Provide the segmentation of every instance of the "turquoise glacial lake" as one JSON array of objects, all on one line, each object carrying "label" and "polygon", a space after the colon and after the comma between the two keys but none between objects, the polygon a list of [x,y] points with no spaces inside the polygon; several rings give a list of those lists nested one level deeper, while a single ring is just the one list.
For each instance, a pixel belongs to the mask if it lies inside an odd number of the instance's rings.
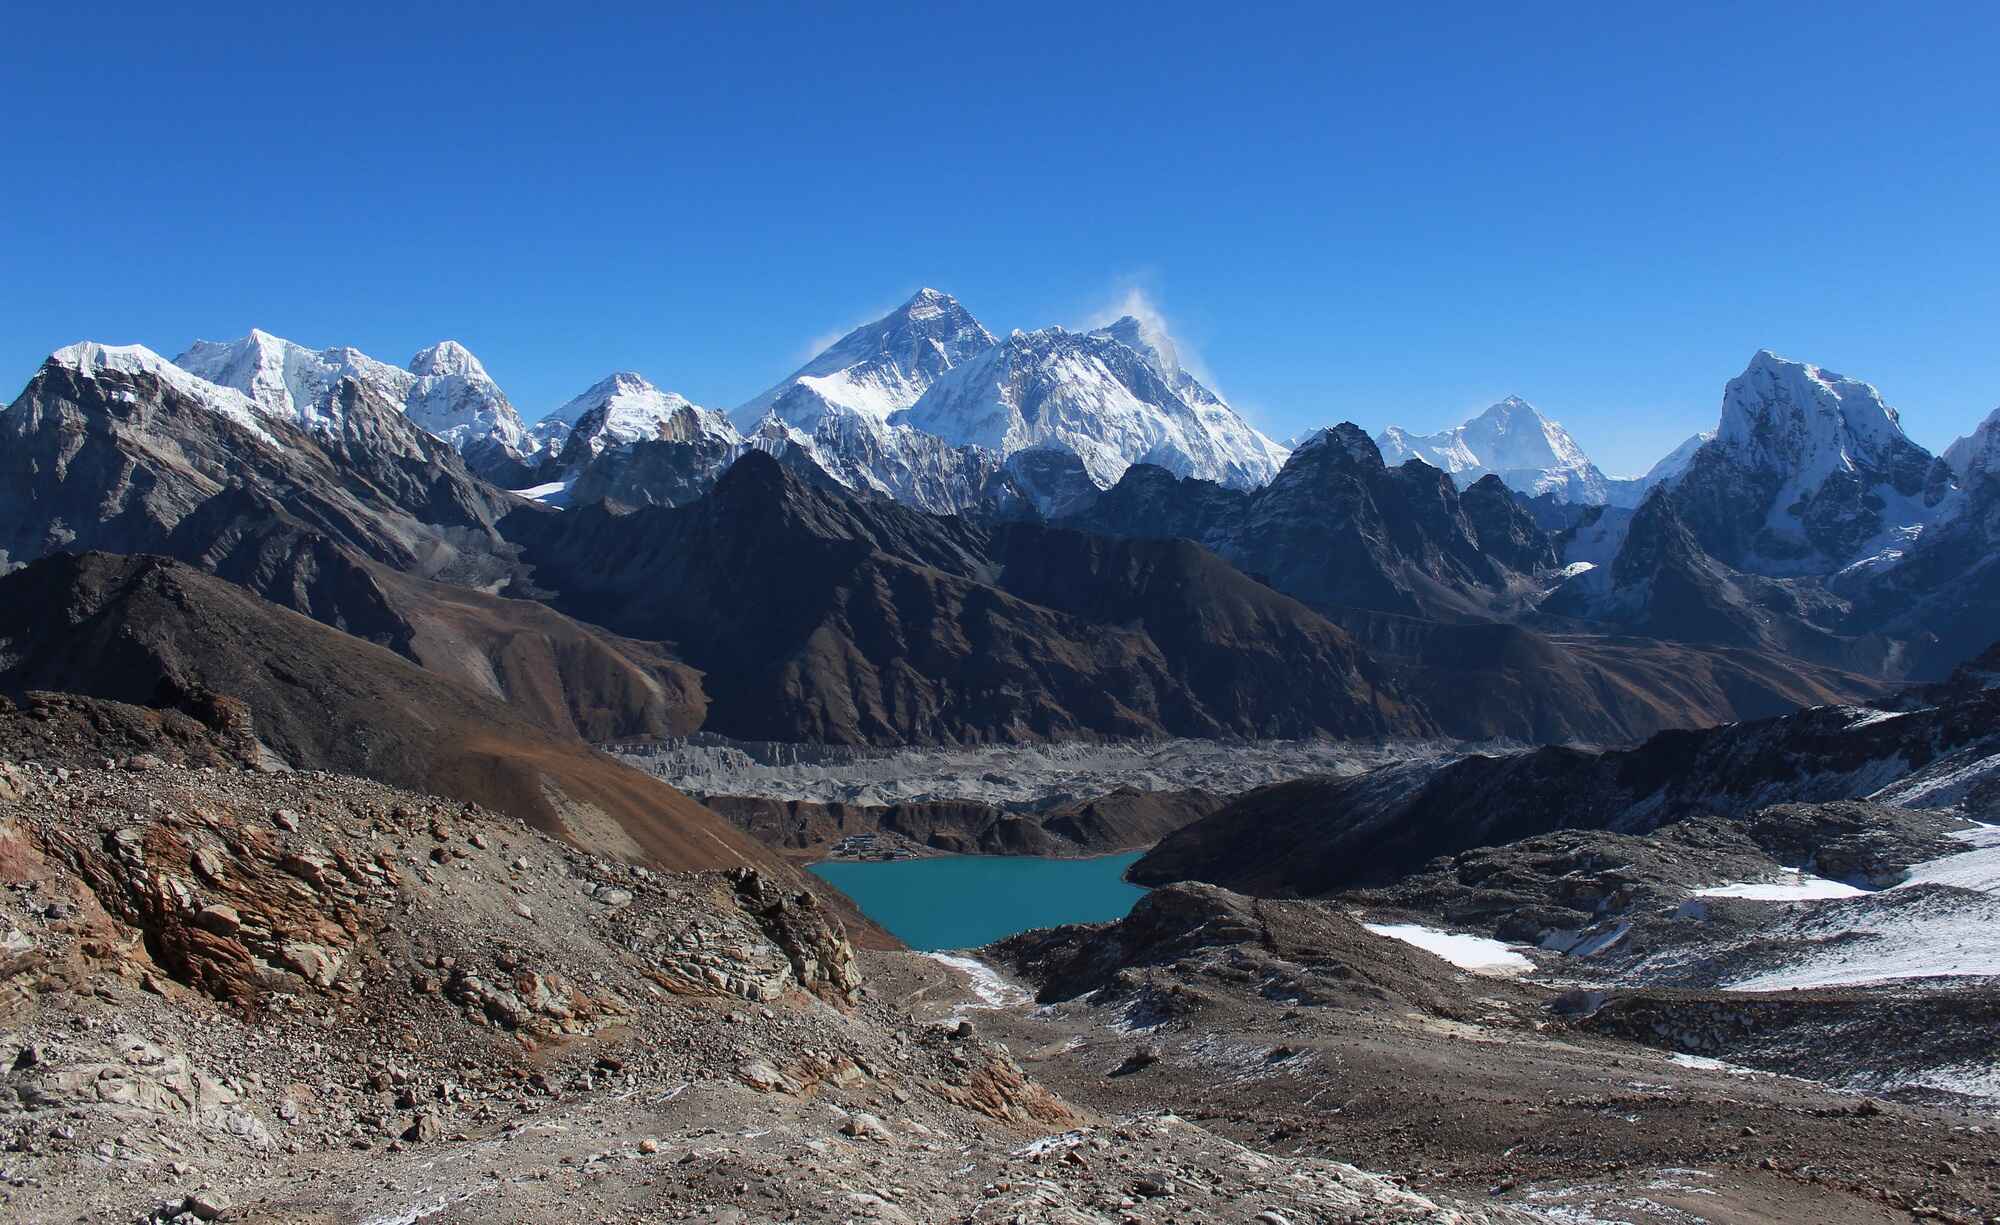
[{"label": "turquoise glacial lake", "polygon": [[812,865],[810,870],[850,895],[865,914],[913,948],[925,951],[976,947],[1024,930],[1068,923],[1109,921],[1124,917],[1146,890],[1122,880],[1122,874],[1142,852],[1080,859],[984,856],[952,856],[891,862],[831,861]]}]

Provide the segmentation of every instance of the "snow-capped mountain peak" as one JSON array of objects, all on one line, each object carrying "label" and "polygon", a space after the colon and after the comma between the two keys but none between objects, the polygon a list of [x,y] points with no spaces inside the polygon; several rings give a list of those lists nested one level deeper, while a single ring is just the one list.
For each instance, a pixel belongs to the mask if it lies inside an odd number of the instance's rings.
[{"label": "snow-capped mountain peak", "polygon": [[1654,486],[1672,480],[1684,472],[1700,447],[1715,437],[1715,430],[1701,431],[1685,440],[1653,465],[1640,479],[1641,489],[1649,489]]},{"label": "snow-capped mountain peak", "polygon": [[1177,349],[1171,337],[1161,326],[1126,314],[1110,324],[1094,330],[1092,334],[1106,336],[1138,352],[1171,384],[1188,376],[1180,363]]},{"label": "snow-capped mountain peak", "polygon": [[1171,384],[1157,360],[1102,331],[1081,333],[1053,327],[1031,332],[1019,332],[949,371],[907,412],[892,419],[958,444],[979,446],[1005,456],[1033,447],[1052,447],[1077,453],[1093,482],[1109,488],[1132,463],[1153,463],[1182,476],[1197,476],[1242,488],[1265,484],[1276,472],[1285,453],[1210,394],[1198,405]]},{"label": "snow-capped mountain peak", "polygon": [[893,413],[911,407],[940,376],[972,356],[992,347],[997,341],[953,296],[926,287],[884,317],[855,328],[772,388],[740,406],[730,415],[740,429],[752,431],[767,413],[776,412],[786,423],[810,433],[828,416],[855,415],[879,426]]},{"label": "snow-capped mountain peak", "polygon": [[207,381],[241,391],[270,415],[293,421],[302,428],[324,432],[337,428],[339,408],[335,393],[342,378],[352,377],[375,388],[400,405],[404,400],[413,376],[346,346],[315,351],[257,328],[234,341],[197,341],[173,363]]},{"label": "snow-capped mountain peak", "polygon": [[1901,429],[1899,414],[1884,402],[1876,387],[1809,363],[1791,360],[1764,349],[1754,355],[1744,373],[1727,384],[1716,442],[1756,465],[1773,467],[1794,475],[1800,488],[1813,488],[1833,472],[1871,470],[1887,466],[1893,452],[1911,444]]},{"label": "snow-capped mountain peak", "polygon": [[490,377],[481,363],[466,347],[454,340],[446,340],[421,350],[412,357],[407,367],[410,373],[419,376],[449,376],[490,381]]},{"label": "snow-capped mountain peak", "polygon": [[1453,475],[1462,488],[1489,474],[1498,475],[1508,486],[1531,495],[1554,493],[1561,502],[1603,503],[1608,496],[1604,475],[1562,427],[1520,396],[1508,396],[1460,425],[1431,435],[1417,435],[1393,425],[1375,439],[1385,462],[1395,466],[1415,457]]},{"label": "snow-capped mountain peak", "polygon": [[1957,498],[1949,480],[1934,481],[1935,459],[1903,433],[1898,415],[1871,384],[1761,349],[1726,386],[1716,437],[1699,448],[1673,484],[1684,516],[1707,551],[1736,568],[1779,576],[1836,571],[1862,560],[1875,567],[1892,564],[1934,523],[1955,513]]},{"label": "snow-capped mountain peak", "polygon": [[662,390],[637,373],[627,371],[611,374],[554,412],[553,417],[574,422],[561,455],[566,466],[584,462],[612,448],[644,441],[693,441],[706,437],[734,446],[743,443],[742,436],[722,413],[700,407],[678,393]]},{"label": "snow-capped mountain peak", "polygon": [[154,351],[139,345],[113,346],[87,341],[63,347],[49,356],[49,362],[75,371],[85,378],[94,380],[100,372],[150,375],[206,409],[230,419],[268,442],[276,442],[263,422],[266,414],[289,419],[285,414],[274,414],[245,394],[233,388],[218,385],[185,370]]}]

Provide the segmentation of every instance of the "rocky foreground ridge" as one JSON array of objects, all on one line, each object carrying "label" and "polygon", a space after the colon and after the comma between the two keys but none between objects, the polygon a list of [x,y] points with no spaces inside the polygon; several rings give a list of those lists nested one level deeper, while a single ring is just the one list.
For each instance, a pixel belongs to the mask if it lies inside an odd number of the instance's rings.
[{"label": "rocky foreground ridge", "polygon": [[[1266,902],[1199,885],[1159,890],[1108,933],[1070,928],[1018,937],[994,953],[1045,1005],[1030,1008],[1010,981],[905,952],[858,950],[828,909],[754,871],[673,872],[586,851],[474,805],[274,763],[249,721],[38,694],[0,719],[0,1200],[19,1221],[561,1220],[1102,1222],[1535,1221],[1618,1218],[1619,1205],[1799,1207],[1832,1220],[1918,1208],[1969,1221],[2000,1171],[1992,1136],[1948,1115],[1677,1065],[1628,1041],[1650,1020],[1633,1006],[1566,1020],[1558,992],[1465,973],[1316,902]],[[1664,1021],[1686,1025],[1690,1009],[1655,1000]],[[1651,1124],[1606,1130],[1614,1113]]]},{"label": "rocky foreground ridge", "polygon": [[969,1023],[911,1012],[867,984],[861,958],[829,912],[753,871],[680,873],[596,857],[482,809],[335,774],[277,769],[248,732],[227,736],[183,714],[48,694],[0,717],[0,1163],[9,1218],[202,1221],[527,1219],[1112,1221],[1156,1200],[1188,1220],[1235,1220],[1255,1200],[1284,1220],[1528,1220],[1510,1209],[1455,1209],[1342,1163],[1262,1155],[1165,1113],[1107,1116],[1054,1095]]}]

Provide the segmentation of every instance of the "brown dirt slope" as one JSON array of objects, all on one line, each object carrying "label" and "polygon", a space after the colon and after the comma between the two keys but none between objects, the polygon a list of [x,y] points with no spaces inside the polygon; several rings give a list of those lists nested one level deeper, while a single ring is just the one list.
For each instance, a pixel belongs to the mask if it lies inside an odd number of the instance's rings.
[{"label": "brown dirt slope", "polygon": [[0,689],[15,696],[31,690],[69,691],[141,705],[178,706],[219,693],[246,704],[262,741],[294,766],[338,770],[485,805],[609,855],[652,859],[677,869],[776,865],[774,857],[684,794],[546,729],[507,702],[438,676],[390,652],[268,603],[233,584],[163,558],[90,554],[54,556],[0,580],[0,637],[7,645]]}]

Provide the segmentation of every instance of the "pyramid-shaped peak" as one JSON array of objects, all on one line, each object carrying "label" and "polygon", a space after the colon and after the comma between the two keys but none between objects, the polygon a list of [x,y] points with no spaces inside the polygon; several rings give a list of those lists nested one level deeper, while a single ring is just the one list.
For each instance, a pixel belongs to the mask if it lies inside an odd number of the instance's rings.
[{"label": "pyramid-shaped peak", "polygon": [[481,362],[462,344],[454,340],[445,340],[420,351],[410,359],[407,370],[419,376],[453,376],[484,379],[488,377]]}]

